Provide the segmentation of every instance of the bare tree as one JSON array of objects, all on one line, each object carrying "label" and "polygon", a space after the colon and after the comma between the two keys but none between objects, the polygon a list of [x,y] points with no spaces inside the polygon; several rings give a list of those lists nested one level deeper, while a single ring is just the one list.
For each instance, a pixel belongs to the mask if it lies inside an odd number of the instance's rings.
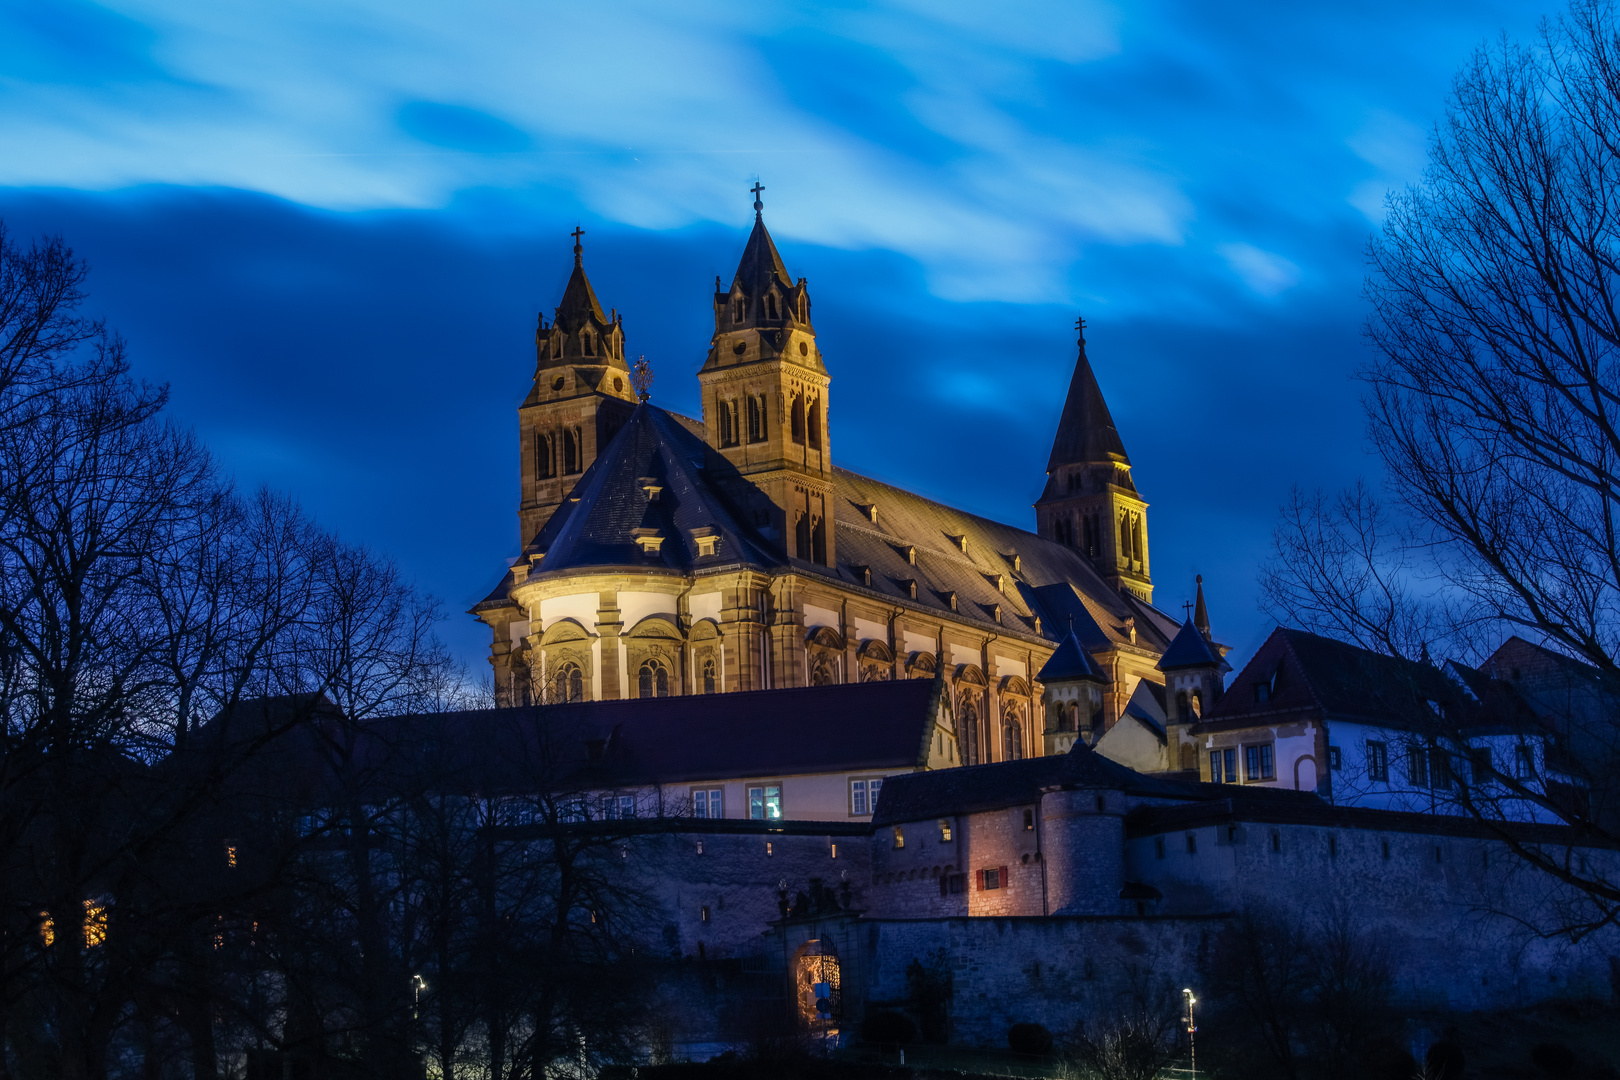
[{"label": "bare tree", "polygon": [[[1368,336],[1378,357],[1364,373],[1369,438],[1386,470],[1389,506],[1361,487],[1335,500],[1297,495],[1284,511],[1263,583],[1268,606],[1282,619],[1386,653],[1424,660],[1430,647],[1475,660],[1511,633],[1569,656],[1573,710],[1515,717],[1526,753],[1551,737],[1555,755],[1531,771],[1491,766],[1458,770],[1455,807],[1489,824],[1523,861],[1578,895],[1544,931],[1582,933],[1620,918],[1620,880],[1605,860],[1586,860],[1579,848],[1620,843],[1620,581],[1620,40],[1612,0],[1574,0],[1565,16],[1545,22],[1537,42],[1483,45],[1458,74],[1421,183],[1390,196],[1383,228],[1370,247]],[[1543,845],[1504,825],[1526,811],[1572,826],[1569,842]],[[1461,763],[1475,752],[1468,733],[1438,715],[1427,738]]]}]

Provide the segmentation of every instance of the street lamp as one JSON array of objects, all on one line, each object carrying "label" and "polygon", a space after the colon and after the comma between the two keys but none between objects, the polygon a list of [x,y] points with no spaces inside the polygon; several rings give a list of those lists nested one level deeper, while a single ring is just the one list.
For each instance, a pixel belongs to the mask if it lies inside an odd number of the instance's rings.
[{"label": "street lamp", "polygon": [[420,974],[414,974],[412,978],[413,989],[414,993],[413,1020],[419,1020],[420,995],[423,990],[427,988],[427,984]]},{"label": "street lamp", "polygon": [[1194,1008],[1197,1000],[1190,988],[1183,990],[1186,1013],[1184,1018],[1189,1041],[1189,1070],[1193,1079],[1196,1080],[1196,1064],[1195,1041],[1196,1026]]}]

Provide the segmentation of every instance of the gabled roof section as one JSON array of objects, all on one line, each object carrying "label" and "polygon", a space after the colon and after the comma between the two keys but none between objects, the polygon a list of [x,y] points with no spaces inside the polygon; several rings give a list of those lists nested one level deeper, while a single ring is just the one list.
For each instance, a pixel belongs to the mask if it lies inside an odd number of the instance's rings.
[{"label": "gabled roof section", "polygon": [[1129,466],[1129,459],[1089,362],[1083,336],[1079,339],[1077,360],[1050,454],[1047,470],[1050,474],[1065,465],[1088,463],[1117,462]]},{"label": "gabled roof section", "polygon": [[779,288],[786,289],[792,287],[793,281],[760,215],[756,214],[756,220],[734,276],[733,289],[740,287],[749,297],[758,297],[766,292],[774,277],[779,279]]},{"label": "gabled roof section", "polygon": [[[1447,726],[1467,725],[1483,721],[1465,689],[1432,665],[1386,656],[1332,639],[1295,629],[1277,628],[1196,727],[1198,731],[1243,727],[1262,715],[1313,710],[1328,718],[1410,729],[1432,727],[1440,721],[1431,702],[1447,712]],[[1255,692],[1256,685],[1265,687],[1263,694]]]},{"label": "gabled roof section", "polygon": [[1057,649],[1038,674],[1037,679],[1044,683],[1079,680],[1106,683],[1111,681],[1080,642],[1076,634],[1071,630],[1062,640]]},{"label": "gabled roof section", "polygon": [[[658,565],[699,569],[711,565],[776,565],[780,558],[737,520],[723,496],[710,484],[705,471],[709,448],[670,413],[643,402],[582,477],[571,494],[524,553],[545,555],[537,570],[550,571],[582,567]],[[713,555],[699,555],[698,535],[716,536]],[[644,554],[642,538],[657,539],[656,554]]]},{"label": "gabled roof section", "polygon": [[1222,671],[1230,671],[1230,666],[1216,652],[1196,625],[1193,618],[1188,618],[1157,665],[1158,669],[1162,671],[1196,667],[1212,667]]},{"label": "gabled roof section", "polygon": [[583,269],[582,258],[582,248],[576,234],[574,250],[575,265],[556,311],[554,322],[565,332],[574,333],[590,320],[601,326],[606,326],[608,320]]},{"label": "gabled roof section", "polygon": [[[957,617],[1032,636],[1040,618],[1040,636],[1058,642],[1068,632],[1070,615],[1081,643],[1094,652],[1130,644],[1131,619],[1135,619],[1138,647],[1153,653],[1163,652],[1170,640],[1155,621],[1136,618],[1137,606],[1104,581],[1080,551],[1019,528],[972,514],[866,476],[834,468],[834,521],[838,566],[830,568],[792,560],[794,567],[808,573],[832,577],[847,586],[863,587],[892,601],[929,610],[949,610],[949,595],[957,595]],[[861,567],[869,569],[871,584],[862,586]],[[910,599],[906,583],[916,582],[916,600]],[[906,549],[915,548],[916,564],[907,561]],[[999,624],[992,617],[1000,607]]]}]

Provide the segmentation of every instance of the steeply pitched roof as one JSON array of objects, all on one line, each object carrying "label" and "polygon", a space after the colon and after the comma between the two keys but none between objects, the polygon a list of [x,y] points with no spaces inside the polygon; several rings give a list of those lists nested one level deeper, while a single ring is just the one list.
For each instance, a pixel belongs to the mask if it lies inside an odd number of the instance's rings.
[{"label": "steeply pitched roof", "polygon": [[[1277,628],[1195,729],[1201,731],[1243,727],[1264,715],[1315,709],[1328,718],[1407,728],[1432,727],[1438,720],[1428,702],[1435,702],[1448,711],[1448,723],[1483,721],[1471,708],[1469,693],[1434,666],[1375,653],[1340,641],[1289,628]],[[1266,701],[1256,701],[1255,684],[1266,685]]]},{"label": "steeply pitched roof", "polygon": [[756,220],[734,276],[733,288],[741,287],[742,291],[750,297],[759,297],[768,289],[773,277],[779,279],[779,288],[792,287],[793,281],[760,216],[756,214]]},{"label": "steeply pitched roof", "polygon": [[[1070,617],[1083,645],[1092,652],[1130,644],[1129,620],[1135,619],[1138,646],[1160,652],[1169,644],[1167,617],[1108,586],[1079,551],[1024,530],[949,507],[900,488],[839,468],[833,469],[836,567],[791,558],[734,512],[722,488],[736,473],[683,419],[644,403],[577,483],[568,501],[563,503],[524,554],[546,553],[534,573],[584,566],[664,566],[701,569],[738,564],[783,568],[828,578],[904,606],[947,613],[955,593],[956,617],[998,627],[1004,632],[1034,635],[1036,616],[1041,618],[1041,636],[1054,641],[1067,632]],[[662,528],[666,538],[656,561],[643,558],[630,530],[643,527]],[[722,534],[716,556],[698,559],[690,530],[710,524]],[[661,501],[649,505],[639,479],[662,477]],[[514,579],[509,572],[482,604],[504,604]],[[870,568],[871,584],[865,584],[857,568]],[[906,561],[906,549],[916,550],[916,564]],[[916,582],[916,598],[911,598],[905,583]],[[876,506],[875,523],[862,509]]]},{"label": "steeply pitched roof", "polygon": [[1213,667],[1223,671],[1230,670],[1229,666],[1216,652],[1195,624],[1194,619],[1190,617],[1183,625],[1156,666],[1162,671],[1194,667]]},{"label": "steeply pitched roof", "polygon": [[599,325],[606,325],[608,320],[577,255],[576,262],[554,316],[556,324],[566,332],[575,332],[591,318]]},{"label": "steeply pitched roof", "polygon": [[1111,681],[1080,642],[1072,630],[1064,636],[1053,654],[1036,677],[1044,683],[1068,680],[1080,680],[1104,683]]},{"label": "steeply pitched roof", "polygon": [[[704,472],[709,454],[708,446],[671,415],[643,402],[588,469],[571,494],[536,537],[524,554],[544,553],[539,570],[546,571],[605,565],[658,565],[687,568],[740,563],[761,566],[776,565],[779,557],[739,523],[724,497],[710,484]],[[700,555],[696,537],[703,531],[718,538],[713,555]],[[656,556],[644,555],[636,532],[661,538]],[[655,499],[648,493],[658,487]]]},{"label": "steeply pitched roof", "polygon": [[1115,461],[1128,465],[1129,459],[1087,357],[1084,339],[1081,338],[1075,367],[1050,454],[1047,471],[1052,473],[1064,465]]}]

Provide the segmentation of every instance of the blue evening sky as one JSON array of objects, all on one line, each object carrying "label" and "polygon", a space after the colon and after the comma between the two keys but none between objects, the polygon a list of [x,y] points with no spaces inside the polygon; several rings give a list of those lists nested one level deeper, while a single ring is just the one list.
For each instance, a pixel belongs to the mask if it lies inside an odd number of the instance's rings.
[{"label": "blue evening sky", "polygon": [[94,266],[92,306],[128,338],[139,374],[171,384],[175,418],[199,430],[244,487],[267,483],[295,494],[327,525],[392,555],[448,608],[444,636],[478,672],[486,639],[464,610],[485,594],[516,550],[516,408],[532,377],[534,314],[554,307],[570,267],[568,230],[584,225],[588,268],[602,302],[624,313],[629,350],[655,366],[654,402],[695,415],[715,274],[729,280],[751,219],[749,184],[764,182],[767,219],[792,274],[807,276],[831,374],[832,449],[839,463],[991,517],[1028,526],[1073,360],[1073,318],[1087,316],[1089,351],[1148,500],[1152,566],[1160,606],[1175,613],[1203,573],[1216,632],[1244,662],[1270,628],[1256,605],[1256,572],[1289,485],[1335,487],[1376,470],[1364,451],[1358,397],[1363,251],[1389,189],[1415,179],[1452,75],[1475,46],[1502,31],[1526,37],[1551,7],[1497,2],[921,2],[847,4],[418,2],[414,0],[0,0],[0,213],[16,233],[61,232]]}]

